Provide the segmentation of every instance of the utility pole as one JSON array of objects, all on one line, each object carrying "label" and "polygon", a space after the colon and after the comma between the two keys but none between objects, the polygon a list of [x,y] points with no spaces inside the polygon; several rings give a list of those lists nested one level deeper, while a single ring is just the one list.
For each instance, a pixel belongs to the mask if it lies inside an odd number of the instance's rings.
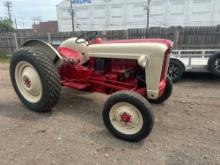
[{"label": "utility pole", "polygon": [[12,2],[8,0],[4,2],[4,6],[6,7],[8,16],[8,20],[9,20],[11,24],[12,22],[12,13],[11,15]]},{"label": "utility pole", "polygon": [[15,17],[15,23],[14,21],[16,30],[16,32],[18,28],[17,24],[17,21]]},{"label": "utility pole", "polygon": [[[41,17],[39,16],[35,17],[32,18],[34,25],[41,22]],[[22,22],[23,20],[23,14],[22,16]]]},{"label": "utility pole", "polygon": [[24,28],[24,22],[23,13],[21,13],[22,22],[23,30]]},{"label": "utility pole", "polygon": [[34,26],[36,23],[36,17],[33,17],[32,19],[33,21]]},{"label": "utility pole", "polygon": [[147,23],[146,32],[145,36],[148,37],[149,33],[149,29],[150,23],[149,24],[150,20],[150,6],[151,0],[148,0],[147,5],[145,10],[147,11]]},{"label": "utility pole", "polygon": [[107,11],[106,18],[107,16],[106,21],[106,31],[108,31],[110,22],[110,7],[109,2],[110,4],[111,0],[103,0],[106,4],[107,8]]},{"label": "utility pole", "polygon": [[72,24],[72,32],[74,33],[75,30],[74,25],[74,16],[73,5],[73,1],[72,0],[68,0],[70,1],[70,6],[71,12],[70,10]]},{"label": "utility pole", "polygon": [[34,17],[32,18],[33,22],[33,26],[32,24],[34,32],[36,32],[40,31],[40,26],[41,18],[39,15],[38,17]]}]

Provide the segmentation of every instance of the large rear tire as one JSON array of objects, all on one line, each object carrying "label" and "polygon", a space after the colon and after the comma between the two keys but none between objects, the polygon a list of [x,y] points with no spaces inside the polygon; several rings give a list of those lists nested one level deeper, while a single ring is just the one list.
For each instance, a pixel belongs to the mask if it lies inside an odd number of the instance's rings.
[{"label": "large rear tire", "polygon": [[139,141],[143,139],[149,135],[153,127],[154,120],[154,116],[152,108],[148,101],[142,96],[136,93],[128,91],[123,91],[113,94],[105,103],[103,109],[103,120],[107,129],[115,136],[120,139],[131,142],[135,142]]},{"label": "large rear tire", "polygon": [[208,68],[210,72],[214,75],[218,77],[220,77],[220,52],[218,52],[216,53],[210,57],[209,61],[208,62]]},{"label": "large rear tire", "polygon": [[23,104],[30,109],[36,112],[49,112],[56,104],[59,100],[61,92],[61,87],[57,70],[53,64],[51,63],[49,59],[39,52],[29,47],[30,48],[24,48],[16,52],[13,56],[11,60],[10,67],[10,71],[11,81],[15,91],[17,95]]}]

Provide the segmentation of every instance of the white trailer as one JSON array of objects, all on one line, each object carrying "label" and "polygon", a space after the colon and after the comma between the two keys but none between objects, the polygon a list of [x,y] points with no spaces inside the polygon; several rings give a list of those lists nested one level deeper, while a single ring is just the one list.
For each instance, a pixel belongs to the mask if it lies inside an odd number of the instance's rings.
[{"label": "white trailer", "polygon": [[196,49],[192,50],[186,49],[188,50],[173,50],[172,53],[168,73],[171,78],[174,82],[180,80],[184,72],[207,72],[212,74],[218,77],[220,77],[220,49]]}]

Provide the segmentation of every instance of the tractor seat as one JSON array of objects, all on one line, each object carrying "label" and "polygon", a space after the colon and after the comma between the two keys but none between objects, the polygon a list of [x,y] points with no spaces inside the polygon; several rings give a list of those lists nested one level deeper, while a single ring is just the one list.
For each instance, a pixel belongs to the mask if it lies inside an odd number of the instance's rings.
[{"label": "tractor seat", "polygon": [[84,59],[83,55],[79,52],[75,50],[68,48],[64,47],[60,47],[59,46],[58,51],[60,54],[64,59],[66,61],[70,62],[74,64],[83,64],[85,60]]},{"label": "tractor seat", "polygon": [[91,44],[102,44],[103,42],[104,41],[100,38],[96,38],[94,41],[93,40]]}]

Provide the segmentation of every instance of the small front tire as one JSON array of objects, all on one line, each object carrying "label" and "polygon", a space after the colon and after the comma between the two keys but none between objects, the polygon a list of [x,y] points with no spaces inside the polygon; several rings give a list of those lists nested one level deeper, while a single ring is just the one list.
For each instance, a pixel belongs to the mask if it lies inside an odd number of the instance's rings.
[{"label": "small front tire", "polygon": [[131,142],[135,142],[139,141],[143,139],[149,135],[153,127],[154,119],[153,111],[151,106],[147,100],[142,96],[136,93],[128,91],[122,91],[114,94],[106,101],[104,105],[102,114],[103,116],[103,120],[106,127],[113,135],[120,139]]}]

